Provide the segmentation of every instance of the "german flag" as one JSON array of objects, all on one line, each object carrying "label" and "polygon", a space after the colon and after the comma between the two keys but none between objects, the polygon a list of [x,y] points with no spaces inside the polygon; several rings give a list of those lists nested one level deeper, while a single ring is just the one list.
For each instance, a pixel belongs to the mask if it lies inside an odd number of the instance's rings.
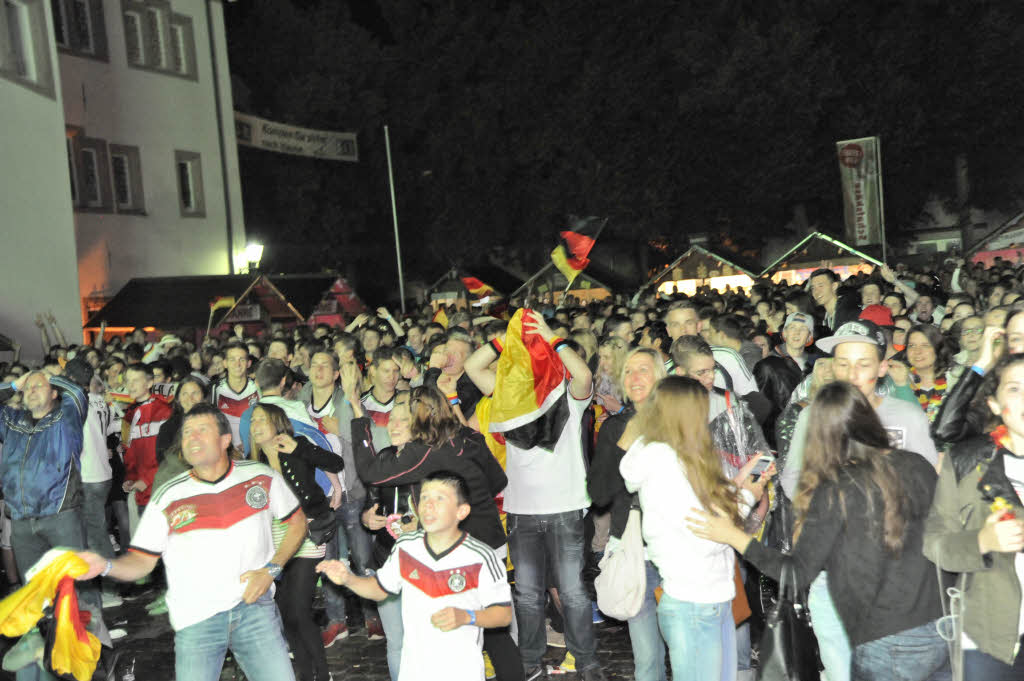
[{"label": "german flag", "polygon": [[466,288],[470,293],[479,298],[490,296],[495,294],[495,289],[474,277],[461,277],[461,279]]},{"label": "german flag", "polygon": [[228,296],[222,296],[216,298],[210,302],[210,311],[212,312],[218,309],[225,308],[229,308],[235,305],[235,298]]},{"label": "german flag", "polygon": [[447,330],[449,322],[446,312],[445,307],[441,305],[434,314],[431,320],[432,324],[434,322],[441,324]]},{"label": "german flag", "polygon": [[561,231],[560,236],[560,242],[551,253],[551,258],[554,265],[567,279],[570,284],[590,263],[588,256],[595,243],[594,238],[572,231]]},{"label": "german flag", "polygon": [[523,449],[539,448],[552,450],[568,418],[567,386],[565,382],[566,370],[554,349],[536,333],[523,331],[524,314],[540,314],[529,310],[519,309],[509,323],[503,350],[498,361],[493,398],[489,415],[489,433],[501,434],[505,441]]}]

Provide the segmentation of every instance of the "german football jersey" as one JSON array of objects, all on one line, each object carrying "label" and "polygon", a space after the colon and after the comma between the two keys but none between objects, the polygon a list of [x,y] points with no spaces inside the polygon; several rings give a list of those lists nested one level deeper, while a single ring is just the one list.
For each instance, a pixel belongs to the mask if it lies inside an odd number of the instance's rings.
[{"label": "german football jersey", "polygon": [[380,402],[373,394],[372,390],[365,392],[361,397],[361,404],[366,413],[366,416],[370,418],[376,426],[383,428],[387,426],[391,411],[395,402],[395,394],[385,403]]},{"label": "german football jersey", "polygon": [[232,441],[235,447],[241,447],[240,424],[241,417],[249,408],[257,403],[259,399],[257,384],[249,378],[246,384],[240,392],[235,392],[229,385],[226,377],[214,385],[213,389],[212,400],[219,410],[226,415],[232,430]]},{"label": "german football jersey", "polygon": [[385,591],[402,594],[402,615],[404,631],[399,681],[484,681],[485,676],[482,658],[483,628],[467,625],[444,633],[431,624],[430,616],[447,607],[476,611],[495,605],[511,606],[511,594],[504,567],[491,548],[464,532],[452,547],[438,555],[431,550],[424,531],[402,534],[397,540],[388,558],[377,573],[377,581]]},{"label": "german football jersey", "polygon": [[227,472],[217,481],[202,481],[190,471],[178,475],[157,489],[140,520],[128,549],[162,558],[166,567],[168,586],[166,600],[172,626],[177,631],[240,604],[246,585],[239,579],[244,572],[265,566],[275,553],[271,524],[273,518],[288,520],[299,507],[298,500],[281,475],[266,465],[253,461],[231,461]]}]

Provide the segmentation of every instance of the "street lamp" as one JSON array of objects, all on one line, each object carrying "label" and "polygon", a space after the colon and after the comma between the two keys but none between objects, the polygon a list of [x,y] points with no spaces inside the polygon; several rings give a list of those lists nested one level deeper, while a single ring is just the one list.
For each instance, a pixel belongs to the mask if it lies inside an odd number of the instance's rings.
[{"label": "street lamp", "polygon": [[251,242],[246,246],[245,253],[245,258],[248,265],[249,274],[258,271],[264,248],[262,244],[255,242]]}]

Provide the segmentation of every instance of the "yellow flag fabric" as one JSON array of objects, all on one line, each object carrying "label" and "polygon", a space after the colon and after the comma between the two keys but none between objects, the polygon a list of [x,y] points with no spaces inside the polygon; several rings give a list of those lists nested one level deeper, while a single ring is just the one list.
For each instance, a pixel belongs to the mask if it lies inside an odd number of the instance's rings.
[{"label": "yellow flag fabric", "polygon": [[538,334],[531,332],[524,333],[523,324],[526,314],[540,314],[529,310],[519,309],[509,322],[502,352],[497,365],[494,396],[490,414],[490,431],[506,433],[538,419],[554,406],[565,392],[565,368],[555,351]]},{"label": "yellow flag fabric", "polygon": [[50,666],[59,675],[70,674],[80,681],[90,681],[99,659],[101,644],[94,634],[86,631],[77,616],[78,610],[73,585],[66,581],[58,596],[58,588],[65,578],[73,579],[88,572],[88,564],[72,551],[50,550],[29,572],[30,579],[27,584],[0,601],[0,634],[9,637],[20,637],[32,629],[43,616],[44,604],[54,602],[54,617],[56,629],[50,654]]},{"label": "yellow flag fabric", "polygon": [[476,409],[476,414],[480,432],[484,435],[487,446],[504,470],[506,464],[506,450],[504,438],[499,434],[490,432],[489,429],[491,418],[491,409],[493,402],[492,396],[484,396],[477,402]]},{"label": "yellow flag fabric", "polygon": [[212,312],[219,309],[225,308],[229,308],[235,305],[236,298],[232,297],[219,297],[210,303],[210,311]]},{"label": "yellow flag fabric", "polygon": [[432,318],[432,322],[438,323],[447,330],[449,322],[444,306],[442,306],[436,311]]},{"label": "yellow flag fabric", "polygon": [[579,274],[579,270],[575,269],[569,262],[569,257],[564,246],[558,245],[551,253],[551,259],[556,268],[566,277],[567,281],[571,284]]}]

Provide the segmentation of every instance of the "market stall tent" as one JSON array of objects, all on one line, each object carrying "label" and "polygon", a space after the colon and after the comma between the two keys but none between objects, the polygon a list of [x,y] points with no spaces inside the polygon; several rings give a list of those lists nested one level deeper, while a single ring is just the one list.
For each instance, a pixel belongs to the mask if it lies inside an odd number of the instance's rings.
[{"label": "market stall tent", "polygon": [[[96,332],[105,320],[108,332],[124,332],[139,328],[171,332],[204,331],[212,321],[214,329],[221,325],[264,326],[276,321],[289,325],[306,323],[340,278],[335,273],[277,275],[227,275],[133,278],[102,308],[93,314],[84,326],[84,330]],[[211,303],[219,299],[232,299],[232,303],[214,311],[211,319]]]},{"label": "market stall tent", "polygon": [[820,232],[814,232],[801,240],[783,255],[764,269],[760,276],[768,276],[776,283],[784,280],[791,284],[799,284],[805,281],[815,269],[825,267],[832,269],[843,279],[859,272],[869,273],[877,266],[881,266],[882,262],[875,257]]},{"label": "market stall tent", "polygon": [[699,245],[693,245],[650,279],[644,288],[656,286],[659,292],[669,294],[676,292],[694,295],[699,287],[708,286],[719,291],[724,291],[727,287],[733,289],[751,287],[756,279],[755,267],[739,265],[735,261]]}]

